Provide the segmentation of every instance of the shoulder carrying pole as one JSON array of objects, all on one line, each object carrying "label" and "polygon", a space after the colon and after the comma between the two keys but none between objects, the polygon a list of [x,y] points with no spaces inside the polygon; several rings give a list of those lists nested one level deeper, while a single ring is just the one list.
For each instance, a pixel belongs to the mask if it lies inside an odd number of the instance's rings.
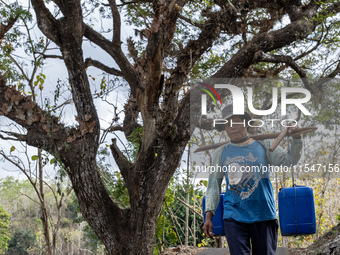
[{"label": "shoulder carrying pole", "polygon": [[[293,131],[294,132],[288,133],[287,134],[287,130],[281,131],[283,132],[278,132],[251,136],[254,140],[261,140],[278,138],[280,135],[280,140],[277,142],[274,141],[274,142],[272,146],[270,147],[271,149],[274,144],[275,143],[277,143],[276,146],[272,148],[274,150],[286,135],[289,136],[303,134],[311,132],[317,130],[317,127],[307,127],[303,128],[298,128]],[[203,146],[199,148],[194,151],[195,153],[198,152],[205,151],[218,148],[219,147],[225,144],[229,143],[229,141],[224,141],[226,142],[215,143],[205,146]]]}]

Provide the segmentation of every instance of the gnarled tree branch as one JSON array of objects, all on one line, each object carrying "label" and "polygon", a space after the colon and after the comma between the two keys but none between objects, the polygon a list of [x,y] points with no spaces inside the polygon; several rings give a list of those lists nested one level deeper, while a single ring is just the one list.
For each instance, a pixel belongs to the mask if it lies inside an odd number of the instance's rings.
[{"label": "gnarled tree branch", "polygon": [[111,56],[115,60],[121,71],[125,80],[129,83],[131,90],[132,94],[136,95],[136,89],[141,87],[141,80],[139,75],[128,60],[125,55],[121,50],[120,45],[114,44],[110,41],[87,25],[83,23],[85,33],[85,37],[89,39],[89,40],[97,45]]},{"label": "gnarled tree branch", "polygon": [[328,78],[336,78],[334,77],[340,73],[340,60],[337,61],[338,63],[336,67],[327,77]]},{"label": "gnarled tree branch", "polygon": [[117,7],[116,0],[108,0],[110,6],[113,19],[113,34],[112,43],[113,43],[120,47],[121,43],[121,21],[120,14]]},{"label": "gnarled tree branch", "polygon": [[116,139],[112,139],[112,143],[110,146],[111,151],[114,158],[123,176],[127,186],[128,186],[128,190],[130,188],[129,185],[131,185],[130,178],[131,180],[131,175],[133,174],[132,170],[133,168],[133,164],[130,162],[128,160],[122,152],[121,152],[116,143]]},{"label": "gnarled tree branch", "polygon": [[62,42],[59,30],[60,32],[60,25],[59,23],[53,16],[45,5],[43,0],[33,0],[31,1],[37,17],[38,25],[41,30],[47,37],[58,45],[60,46]]},{"label": "gnarled tree branch", "polygon": [[122,76],[122,72],[114,68],[109,67],[96,60],[90,59],[92,58],[87,58],[85,61],[85,67],[93,66],[104,71],[109,74],[111,74],[117,76]]},{"label": "gnarled tree branch", "polygon": [[306,71],[302,68],[294,61],[292,57],[284,55],[275,55],[267,54],[262,51],[258,51],[255,55],[254,60],[254,62],[265,62],[280,63],[284,63],[291,67],[294,71],[296,71],[298,75],[302,78],[307,78],[306,73]]},{"label": "gnarled tree branch", "polygon": [[5,34],[13,27],[14,23],[18,20],[19,16],[15,16],[17,17],[13,17],[8,20],[7,21],[7,25],[6,25],[2,23],[0,25],[0,41],[4,38]]}]

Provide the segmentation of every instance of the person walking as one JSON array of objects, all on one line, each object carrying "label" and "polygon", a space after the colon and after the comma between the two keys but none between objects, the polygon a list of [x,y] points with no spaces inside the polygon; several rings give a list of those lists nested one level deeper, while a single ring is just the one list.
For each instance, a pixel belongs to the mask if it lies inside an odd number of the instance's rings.
[{"label": "person walking", "polygon": [[[213,229],[212,218],[219,202],[222,179],[226,178],[226,192],[224,196],[223,206],[224,210],[223,217],[225,234],[231,255],[248,255],[252,253],[254,255],[274,255],[277,247],[277,239],[278,223],[276,213],[276,209],[273,189],[270,178],[270,166],[290,166],[297,163],[301,154],[302,144],[300,135],[293,136],[293,141],[291,146],[286,152],[282,147],[278,146],[273,152],[268,151],[271,144],[270,140],[261,140],[257,141],[247,136],[247,131],[251,118],[249,113],[245,112],[244,115],[233,115],[232,105],[227,105],[222,111],[222,118],[228,121],[223,127],[230,139],[229,143],[216,149],[213,156],[212,165],[217,169],[221,169],[221,171],[215,171],[210,173],[207,187],[206,198],[206,209],[205,207],[206,219],[203,228],[205,234],[208,238],[214,236]],[[296,127],[288,127],[288,132],[292,132]]]}]

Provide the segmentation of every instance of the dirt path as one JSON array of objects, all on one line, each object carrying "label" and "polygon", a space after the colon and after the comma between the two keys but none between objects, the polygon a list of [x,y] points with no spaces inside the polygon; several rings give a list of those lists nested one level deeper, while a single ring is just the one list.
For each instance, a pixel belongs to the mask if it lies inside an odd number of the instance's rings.
[{"label": "dirt path", "polygon": [[209,249],[205,249],[205,250],[198,253],[196,254],[199,255],[228,255],[230,254],[228,249],[226,248],[207,248]]},{"label": "dirt path", "polygon": [[[178,246],[178,247],[170,248],[163,254],[165,255],[230,255],[228,248],[201,248],[193,247]],[[276,255],[301,255],[298,253],[290,253],[287,248],[279,247],[277,249]],[[307,254],[302,254],[305,255]]]}]

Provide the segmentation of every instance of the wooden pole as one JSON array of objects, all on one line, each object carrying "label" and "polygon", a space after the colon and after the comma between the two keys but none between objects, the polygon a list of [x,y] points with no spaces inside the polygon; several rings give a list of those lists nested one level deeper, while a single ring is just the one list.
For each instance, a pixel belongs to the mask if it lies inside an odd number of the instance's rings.
[{"label": "wooden pole", "polygon": [[271,145],[269,149],[269,151],[273,152],[280,143],[284,138],[287,135],[288,129],[286,129],[279,134],[279,135],[274,141]]},{"label": "wooden pole", "polygon": [[[188,144],[188,148],[187,163],[187,168],[186,172],[187,176],[186,183],[186,203],[189,204],[190,194],[190,169],[189,164],[190,148],[190,144]],[[185,246],[188,246],[189,230],[189,209],[190,208],[186,207],[186,211],[185,226]]]},{"label": "wooden pole", "polygon": [[[255,139],[253,140],[258,140],[273,139],[278,137],[283,132],[274,132],[276,133],[272,133],[257,135],[256,135],[249,137]],[[297,135],[302,134],[308,133],[313,131],[317,130],[317,127],[308,127],[304,128],[298,128],[293,131],[293,132],[286,134],[289,136]],[[195,150],[194,153],[208,150],[213,149],[215,149],[225,144],[229,143],[229,141],[225,141],[223,142],[217,143],[205,146],[203,146]]]}]

